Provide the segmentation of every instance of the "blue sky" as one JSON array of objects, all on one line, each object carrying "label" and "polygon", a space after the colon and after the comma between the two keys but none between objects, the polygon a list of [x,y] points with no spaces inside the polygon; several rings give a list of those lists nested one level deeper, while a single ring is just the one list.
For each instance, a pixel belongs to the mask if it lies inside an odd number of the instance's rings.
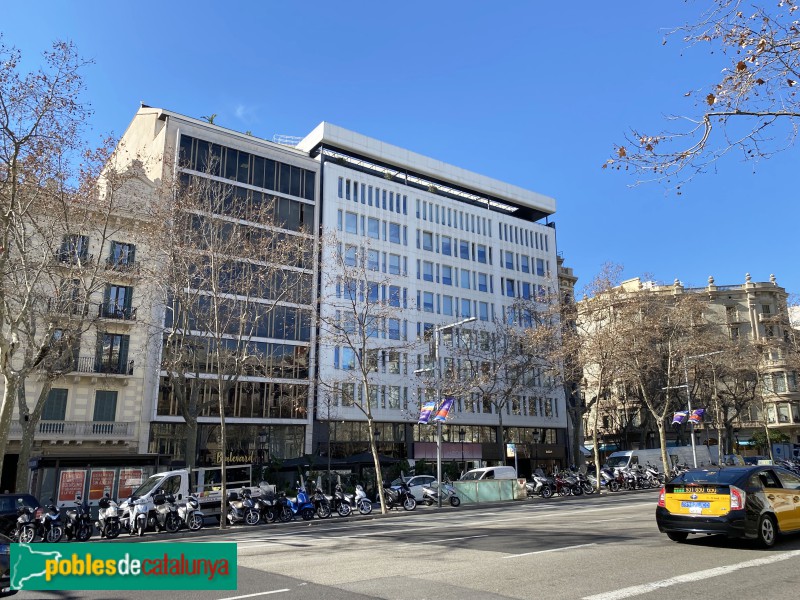
[{"label": "blue sky", "polygon": [[609,261],[623,265],[625,277],[648,275],[663,283],[679,278],[688,286],[704,286],[711,274],[718,285],[742,284],[748,271],[755,281],[767,281],[771,273],[791,294],[800,292],[796,245],[798,218],[797,198],[792,191],[795,150],[753,166],[734,155],[684,188],[683,195],[668,194],[657,184],[632,187],[632,176],[599,168],[630,127],[654,131],[662,127],[662,114],[691,114],[694,101],[683,94],[711,84],[726,64],[722,56],[684,47],[676,37],[661,45],[667,30],[695,17],[705,2],[619,0],[613,3],[487,2],[207,2],[84,2],[13,2],[4,7],[1,27],[6,43],[21,48],[30,67],[54,38],[71,39],[94,64],[86,70],[87,100],[93,105],[92,140],[104,133],[122,134],[141,101],[194,117],[217,113],[216,124],[271,139],[274,133],[302,136],[324,120],[456,165],[554,197],[559,250],[584,285]]}]

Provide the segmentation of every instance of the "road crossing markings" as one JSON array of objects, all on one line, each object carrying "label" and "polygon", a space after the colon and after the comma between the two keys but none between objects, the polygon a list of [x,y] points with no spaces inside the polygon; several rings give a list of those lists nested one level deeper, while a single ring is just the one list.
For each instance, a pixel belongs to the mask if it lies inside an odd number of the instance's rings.
[{"label": "road crossing markings", "polygon": [[416,542],[416,544],[430,544],[461,540],[478,538],[487,537],[490,535],[488,534],[483,534],[481,535],[477,535],[460,537],[452,538],[437,540],[431,540],[423,542]]},{"label": "road crossing markings", "polygon": [[570,546],[566,547],[554,548],[546,550],[535,551],[531,552],[506,556],[502,558],[504,559],[515,558],[527,556],[534,555],[564,551],[579,548],[596,546],[599,544],[593,543],[589,543],[587,544],[583,544]]},{"label": "road crossing markings", "polygon": [[676,585],[687,583],[692,583],[727,574],[746,568],[762,566],[783,561],[800,556],[800,550],[796,550],[767,557],[690,573],[654,582],[629,587],[585,597],[581,600],[620,600],[648,593]]},{"label": "road crossing markings", "polygon": [[255,597],[268,595],[273,594],[286,592],[291,591],[287,588],[285,589],[275,590],[264,592],[255,593],[233,597],[224,598],[220,600],[242,600],[247,598],[251,598]]}]

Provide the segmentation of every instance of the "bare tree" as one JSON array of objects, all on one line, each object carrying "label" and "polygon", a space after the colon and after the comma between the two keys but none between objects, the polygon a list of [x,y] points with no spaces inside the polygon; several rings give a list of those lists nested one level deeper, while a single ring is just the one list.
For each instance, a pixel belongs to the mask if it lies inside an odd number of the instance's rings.
[{"label": "bare tree", "polygon": [[255,342],[254,337],[274,337],[287,340],[286,333],[311,328],[311,315],[295,306],[310,302],[311,280],[301,269],[312,253],[314,239],[305,233],[290,236],[279,230],[282,224],[276,215],[274,200],[260,195],[239,195],[233,185],[207,177],[196,176],[182,181],[171,200],[161,208],[167,211],[159,221],[164,223],[161,284],[167,309],[167,326],[163,341],[162,364],[186,425],[186,458],[189,465],[194,464],[199,416],[206,415],[219,416],[218,448],[222,471],[221,488],[224,509],[225,497],[225,472],[227,460],[226,417],[231,414],[239,382],[246,376],[265,376],[267,366],[266,345]]},{"label": "bare tree", "polygon": [[760,160],[791,147],[796,139],[800,106],[796,88],[800,79],[800,30],[797,26],[798,3],[794,0],[769,3],[738,0],[713,0],[696,21],[677,28],[670,33],[692,48],[701,48],[722,58],[721,75],[710,74],[711,79],[699,89],[680,93],[696,103],[690,114],[669,117],[669,128],[655,133],[635,129],[627,136],[626,143],[616,147],[614,156],[604,166],[619,169],[631,169],[643,180],[655,180],[678,186],[705,171],[717,160],[736,150],[745,160]]},{"label": "bare tree", "polygon": [[386,512],[382,471],[375,436],[374,427],[379,385],[378,375],[380,362],[414,346],[415,341],[404,324],[403,311],[408,308],[408,302],[396,280],[383,272],[380,266],[379,252],[371,249],[367,239],[360,239],[357,244],[340,238],[335,232],[323,232],[322,248],[323,279],[321,296],[326,301],[320,312],[320,347],[327,349],[320,357],[330,356],[342,375],[333,381],[320,380],[320,386],[334,397],[334,405],[357,408],[366,421],[370,450],[372,454],[382,512]]}]

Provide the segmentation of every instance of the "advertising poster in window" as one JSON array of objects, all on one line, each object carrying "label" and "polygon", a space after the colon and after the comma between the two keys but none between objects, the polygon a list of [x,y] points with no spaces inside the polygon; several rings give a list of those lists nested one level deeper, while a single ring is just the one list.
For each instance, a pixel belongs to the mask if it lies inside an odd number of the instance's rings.
[{"label": "advertising poster in window", "polygon": [[83,494],[86,477],[86,470],[70,469],[60,471],[58,498],[58,503],[75,502],[77,495]]},{"label": "advertising poster in window", "polygon": [[88,499],[90,502],[99,500],[107,493],[111,496],[113,489],[115,470],[111,469],[92,469],[90,477],[90,483]]},{"label": "advertising poster in window", "polygon": [[117,498],[122,499],[126,499],[132,495],[133,491],[139,487],[143,481],[144,473],[142,468],[122,468],[119,473]]}]

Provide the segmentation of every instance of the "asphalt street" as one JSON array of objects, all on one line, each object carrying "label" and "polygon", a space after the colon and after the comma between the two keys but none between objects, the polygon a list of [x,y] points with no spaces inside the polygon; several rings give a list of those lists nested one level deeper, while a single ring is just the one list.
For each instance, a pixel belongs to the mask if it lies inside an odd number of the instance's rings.
[{"label": "asphalt street", "polygon": [[[234,541],[238,544],[239,583],[236,592],[21,592],[16,599],[119,599],[168,598],[172,600],[319,599],[473,599],[530,598],[598,600],[703,598],[708,600],[750,597],[796,597],[800,579],[800,536],[786,538],[770,551],[759,550],[747,542],[726,540],[716,537],[691,537],[685,545],[672,542],[657,531],[654,518],[656,491],[604,496],[527,501],[478,507],[423,509],[410,513],[395,511],[388,517],[333,519],[232,529],[222,532],[211,529],[181,539],[201,542]],[[179,540],[178,536],[148,535],[141,542]]]}]

